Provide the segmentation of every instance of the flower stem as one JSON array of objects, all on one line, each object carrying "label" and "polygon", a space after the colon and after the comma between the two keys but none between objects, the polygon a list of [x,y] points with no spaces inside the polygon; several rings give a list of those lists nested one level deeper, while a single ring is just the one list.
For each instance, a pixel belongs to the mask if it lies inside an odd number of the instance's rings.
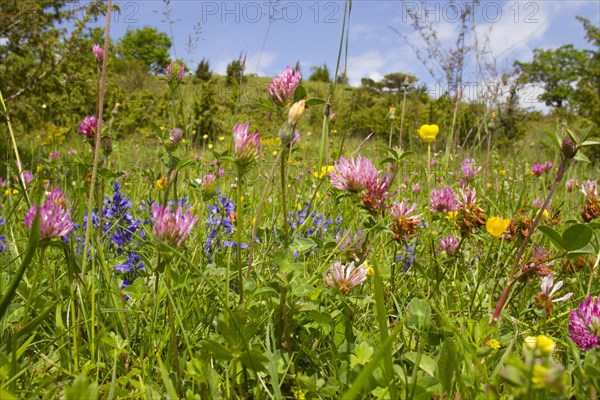
[{"label": "flower stem", "polygon": [[536,228],[541,220],[543,214],[551,200],[557,188],[570,164],[568,159],[563,158],[556,175],[555,181],[542,206],[535,218],[532,225],[518,250],[512,267],[507,277],[504,288],[499,299],[490,324],[495,325],[498,321],[505,304],[507,302],[512,284],[517,280],[513,280],[516,273],[522,256]]},{"label": "flower stem", "polygon": [[171,295],[172,287],[169,265],[167,265],[165,269],[165,281],[167,289],[167,303],[169,324],[171,333],[171,339],[173,351],[173,361],[178,382],[178,386],[179,396],[182,397],[183,395],[183,382],[180,369],[180,365],[178,348],[177,335],[174,317],[173,300]]},{"label": "flower stem", "polygon": [[242,166],[237,165],[237,180],[238,178],[236,193],[236,212],[235,216],[236,228],[236,264],[238,272],[240,300],[240,308],[244,302],[244,294],[242,265],[241,254],[241,241],[243,225],[241,200],[242,194],[242,180],[244,171]]},{"label": "flower stem", "polygon": [[286,172],[287,154],[285,149],[282,145],[282,150],[283,156],[280,162],[281,180],[282,209],[283,218],[284,240],[284,248],[287,249],[289,244],[289,229],[287,215],[287,187]]}]

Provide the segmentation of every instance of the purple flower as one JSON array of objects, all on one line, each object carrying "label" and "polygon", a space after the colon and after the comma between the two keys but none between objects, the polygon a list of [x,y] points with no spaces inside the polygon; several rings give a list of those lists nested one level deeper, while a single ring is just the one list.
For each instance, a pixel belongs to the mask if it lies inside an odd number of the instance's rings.
[{"label": "purple flower", "polygon": [[531,170],[532,175],[541,176],[542,174],[546,174],[549,173],[553,166],[552,162],[548,161],[548,162],[541,164],[534,164]]},{"label": "purple flower", "polygon": [[579,181],[572,178],[568,180],[567,180],[565,184],[565,188],[567,192],[571,192],[576,188],[579,186]]},{"label": "purple flower", "polygon": [[382,211],[387,208],[386,204],[387,200],[397,193],[397,191],[390,193],[389,191],[393,182],[392,181],[394,175],[390,171],[386,171],[383,176],[378,178],[375,182],[368,183],[365,192],[362,196],[362,200],[365,207],[371,211],[378,212]]},{"label": "purple flower", "polygon": [[93,47],[92,51],[94,55],[98,62],[102,61],[104,57],[104,51],[102,47],[98,44],[94,44]]},{"label": "purple flower", "polygon": [[446,236],[441,238],[440,241],[438,248],[441,250],[445,251],[447,255],[453,255],[457,252],[459,245],[459,241],[456,235],[450,234]]},{"label": "purple flower", "polygon": [[79,130],[80,134],[88,138],[93,138],[95,135],[98,126],[97,119],[93,116],[86,116],[80,124],[79,126]]},{"label": "purple flower", "polygon": [[583,350],[589,350],[593,348],[598,347],[600,339],[600,298],[593,298],[591,295],[580,304],[577,310],[571,310],[570,317],[569,330],[571,339]]},{"label": "purple flower", "polygon": [[[6,251],[6,240],[5,236],[1,235],[0,236],[0,253]],[[4,218],[0,218],[0,226],[2,226],[5,224],[5,220]]]},{"label": "purple flower", "polygon": [[414,184],[411,186],[411,190],[415,193],[420,193],[422,189],[420,185],[418,184]]},{"label": "purple flower", "polygon": [[333,289],[339,290],[345,294],[349,292],[353,288],[361,284],[366,280],[368,271],[364,263],[357,267],[354,266],[354,261],[344,266],[339,259],[330,267],[327,275],[324,280],[327,285]]},{"label": "purple flower", "polygon": [[551,257],[551,251],[542,246],[535,244],[532,244],[532,249],[533,253],[527,263],[522,266],[525,271],[533,268],[534,273],[538,276],[542,276],[549,275],[555,273],[549,268],[554,265],[555,261],[548,261]]},{"label": "purple flower", "polygon": [[30,230],[38,208],[40,215],[40,239],[45,240],[57,237],[61,237],[67,235],[73,228],[73,224],[71,218],[70,213],[67,209],[67,198],[59,187],[55,187],[50,193],[44,204],[40,207],[37,205],[33,205],[26,214],[25,219],[25,225]]},{"label": "purple flower", "polygon": [[472,158],[466,158],[463,162],[461,167],[464,178],[469,179],[474,178],[476,174],[481,168],[475,168],[475,160]]},{"label": "purple flower", "polygon": [[242,124],[236,123],[233,129],[234,153],[237,163],[242,166],[247,166],[255,161],[258,157],[261,151],[260,133],[258,132],[248,134],[249,121]]},{"label": "purple flower", "polygon": [[370,160],[359,155],[355,160],[350,157],[348,160],[342,156],[339,161],[334,164],[334,170],[329,173],[332,186],[338,189],[349,191],[353,193],[359,193],[368,188],[376,187],[379,176],[377,170]]},{"label": "purple flower", "polygon": [[26,170],[22,172],[22,178],[25,184],[26,184],[30,183],[33,179],[34,178],[33,174],[30,170]]},{"label": "purple flower", "polygon": [[166,69],[166,75],[169,80],[179,81],[184,77],[185,71],[185,65],[182,63],[175,62],[169,64]]},{"label": "purple flower", "polygon": [[6,187],[7,181],[1,177],[0,178],[0,188],[4,187],[5,185]]},{"label": "purple flower", "polygon": [[190,231],[196,223],[198,218],[192,216],[190,211],[184,214],[180,205],[174,214],[168,206],[160,206],[156,203],[152,203],[152,214],[154,219],[153,234],[159,239],[173,246],[178,247],[182,245],[186,239]]},{"label": "purple flower", "polygon": [[268,92],[272,99],[282,105],[285,105],[292,97],[302,78],[300,72],[296,70],[292,70],[288,65],[284,72],[283,72],[273,79],[268,89]]},{"label": "purple flower", "polygon": [[430,197],[430,207],[431,211],[436,212],[442,212],[446,213],[452,211],[458,211],[459,207],[459,203],[454,190],[450,187],[444,187],[442,188],[436,188],[432,189]]}]

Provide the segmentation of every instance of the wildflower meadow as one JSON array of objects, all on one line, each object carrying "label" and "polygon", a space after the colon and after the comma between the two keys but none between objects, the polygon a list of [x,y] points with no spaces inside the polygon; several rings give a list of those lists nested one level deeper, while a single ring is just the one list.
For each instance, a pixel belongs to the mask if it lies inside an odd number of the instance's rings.
[{"label": "wildflower meadow", "polygon": [[[390,94],[398,106],[374,117],[369,126],[376,134],[354,134],[355,117],[340,105],[350,89],[334,80],[318,87],[290,61],[277,76],[256,80],[259,94],[248,101],[243,72],[233,77],[224,101],[217,103],[208,83],[197,82],[182,59],[172,59],[162,71],[144,74],[161,96],[135,92],[151,99],[137,110],[119,95],[125,81],[111,80],[121,61],[109,39],[111,3],[97,2],[105,34],[92,36],[78,55],[77,68],[87,73],[88,84],[57,74],[52,81],[65,113],[37,115],[43,128],[37,136],[29,133],[0,81],[4,168],[0,186],[0,399],[596,399],[600,394],[600,172],[595,155],[600,144],[597,124],[577,118],[553,119],[520,146],[491,132],[503,106],[489,105],[472,114],[480,130],[466,138],[457,113],[465,99],[449,105],[448,119],[425,105],[403,125],[406,90]],[[343,69],[342,45],[348,46],[348,37],[343,30],[336,74]],[[340,2],[347,16],[353,2]],[[135,124],[133,133],[125,134],[128,124]]]}]

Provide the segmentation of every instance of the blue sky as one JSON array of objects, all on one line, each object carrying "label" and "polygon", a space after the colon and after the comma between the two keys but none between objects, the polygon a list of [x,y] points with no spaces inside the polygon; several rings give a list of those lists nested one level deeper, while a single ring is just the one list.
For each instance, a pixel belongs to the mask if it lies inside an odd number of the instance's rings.
[{"label": "blue sky", "polygon": [[[344,12],[344,1],[289,0],[271,1],[267,0],[243,1],[171,0],[169,7],[161,0],[128,1],[120,0],[121,14],[113,17],[111,36],[116,40],[129,28],[152,26],[170,34],[171,27],[175,45],[171,52],[185,61],[193,70],[202,58],[209,58],[213,71],[224,73],[227,64],[243,52],[247,53],[247,72],[271,77],[299,60],[306,78],[310,73],[310,67],[326,63],[332,72],[335,68]],[[596,25],[600,25],[600,3],[596,0],[575,0],[503,1],[482,0],[473,15],[476,27],[475,34],[469,33],[467,43],[472,45],[477,37],[480,60],[494,66],[494,72],[488,71],[487,80],[510,70],[515,59],[527,61],[531,59],[533,49],[557,47],[569,43],[581,48],[589,47],[584,38],[584,30],[575,17],[580,14]],[[412,44],[419,46],[419,37],[411,27],[408,12],[412,11],[432,21],[439,38],[446,46],[454,42],[459,28],[457,13],[470,1],[427,1],[424,6],[420,1],[405,1],[353,0],[350,18],[350,37],[348,55],[348,76],[351,84],[358,85],[362,76],[377,79],[390,72],[408,72],[417,76],[420,81],[432,86],[435,82],[409,45],[391,27],[405,35]],[[466,82],[482,81],[476,76],[474,51],[469,57],[465,77]],[[165,13],[170,9],[169,18]]]}]

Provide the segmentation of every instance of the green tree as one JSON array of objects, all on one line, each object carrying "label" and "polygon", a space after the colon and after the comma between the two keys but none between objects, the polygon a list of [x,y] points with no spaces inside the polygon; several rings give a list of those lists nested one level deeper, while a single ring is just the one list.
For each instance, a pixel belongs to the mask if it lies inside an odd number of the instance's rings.
[{"label": "green tree", "polygon": [[404,87],[416,83],[417,79],[414,75],[398,72],[394,73],[386,74],[380,82],[380,87],[386,88],[390,91],[395,92],[403,92]]},{"label": "green tree", "polygon": [[203,58],[198,65],[198,66],[195,73],[195,77],[204,82],[209,81],[212,77],[212,72],[210,69],[210,65],[209,60]]},{"label": "green tree", "polygon": [[595,49],[589,51],[590,56],[588,64],[586,68],[582,70],[583,76],[578,82],[577,89],[573,103],[577,108],[578,113],[594,122],[598,126],[600,126],[600,28],[591,24],[589,20],[581,17],[576,17],[583,25],[586,32],[585,36],[587,40]]},{"label": "green tree", "polygon": [[544,92],[539,96],[539,100],[544,101],[546,105],[559,108],[573,100],[575,96],[577,85],[583,75],[583,72],[587,67],[590,57],[588,51],[575,49],[573,45],[569,44],[554,50],[535,49],[533,59],[530,63],[514,62],[520,75],[520,82],[539,84],[543,86]]},{"label": "green tree", "polygon": [[169,49],[171,48],[172,44],[171,40],[166,33],[158,31],[156,28],[146,26],[140,29],[128,29],[118,45],[118,55],[125,63],[126,68],[127,63],[139,63],[148,71],[155,73],[163,73],[168,65],[170,61]]},{"label": "green tree", "polygon": [[244,60],[240,57],[240,59],[234,60],[227,65],[226,72],[226,81],[228,84],[237,83],[244,80],[244,70],[245,64]]},{"label": "green tree", "polygon": [[323,66],[315,66],[311,67],[311,74],[309,78],[309,81],[323,82],[330,82],[331,80],[331,75],[329,69],[325,63]]}]

